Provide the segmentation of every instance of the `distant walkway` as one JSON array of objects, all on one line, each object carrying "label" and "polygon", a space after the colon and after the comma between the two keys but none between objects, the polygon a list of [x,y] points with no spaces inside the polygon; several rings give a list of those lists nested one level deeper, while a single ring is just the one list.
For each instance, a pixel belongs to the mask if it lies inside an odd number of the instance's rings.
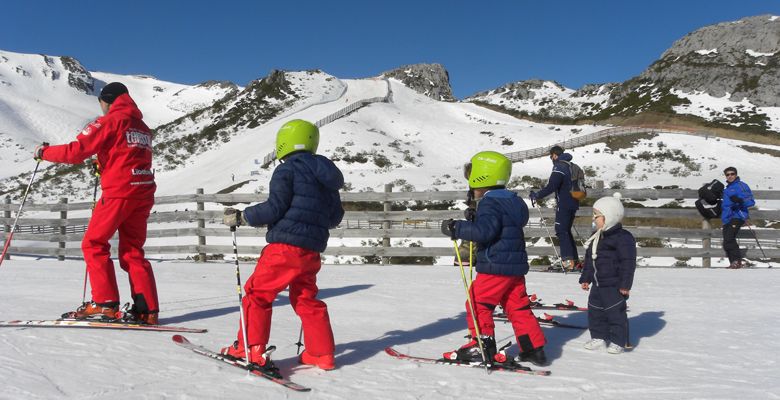
[{"label": "distant walkway", "polygon": [[[368,105],[375,103],[391,103],[393,100],[393,94],[390,82],[388,78],[384,76],[383,80],[387,83],[387,94],[383,96],[359,100],[331,114],[326,116],[315,122],[316,127],[321,127],[346,116]],[[266,155],[263,159],[261,166],[263,169],[276,160],[275,150]]]},{"label": "distant walkway", "polygon": [[503,154],[513,162],[519,162],[524,160],[548,156],[550,147],[557,145],[567,149],[584,146],[595,143],[602,142],[609,137],[645,133],[649,134],[662,133],[668,133],[692,135],[708,137],[714,136],[708,133],[682,130],[659,128],[633,127],[617,127],[615,128],[610,128],[587,134],[541,147]]}]

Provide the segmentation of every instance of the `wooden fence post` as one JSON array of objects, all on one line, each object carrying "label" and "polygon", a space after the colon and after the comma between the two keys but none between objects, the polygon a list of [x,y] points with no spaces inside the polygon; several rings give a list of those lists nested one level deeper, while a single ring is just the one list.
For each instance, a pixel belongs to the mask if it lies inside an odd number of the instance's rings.
[{"label": "wooden fence post", "polygon": [[[708,219],[702,219],[702,229],[706,231],[706,235],[702,240],[702,247],[705,251],[711,249],[711,233],[712,228],[710,223]],[[707,268],[711,267],[711,257],[702,257],[702,267]]]},{"label": "wooden fence post", "polygon": [[[11,212],[10,208],[11,200],[10,196],[6,196],[5,201],[4,201],[8,208],[8,209],[4,211],[4,218],[9,219],[11,218]],[[9,225],[4,225],[4,231],[6,234],[10,234],[11,226]],[[10,260],[11,258],[10,253],[6,253],[4,260]],[[9,240],[10,239],[6,238],[5,241]],[[4,245],[6,244],[4,241]]]},{"label": "wooden fence post", "polygon": [[[60,219],[62,220],[62,224],[60,225],[59,230],[60,235],[66,235],[67,219],[67,209],[60,210]],[[59,249],[63,249],[63,254],[58,254],[58,261],[64,261],[65,259],[64,250],[66,246],[66,242],[62,238],[58,245]],[[61,198],[59,202],[61,204],[67,205],[68,201],[68,198]]]},{"label": "wooden fence post", "polygon": [[[382,248],[390,248],[390,236],[384,235],[382,239]],[[383,211],[387,212],[392,211],[392,206],[391,202],[387,200],[383,202]],[[384,256],[381,259],[381,265],[388,265],[390,262],[390,257]],[[393,188],[393,184],[386,184],[384,188],[385,193],[391,193]],[[391,229],[391,222],[386,220],[383,224],[383,229]]]},{"label": "wooden fence post", "polygon": [[[206,236],[202,235],[202,232],[199,232],[198,237],[198,246],[206,246]],[[201,229],[205,229],[205,218],[196,218],[197,224],[197,228]],[[196,201],[197,206],[196,209],[198,211],[205,211],[204,202],[200,201]],[[198,261],[202,262],[206,261],[206,252],[199,252],[198,257]],[[204,194],[204,189],[199,187],[196,191],[196,195],[200,195]]]}]

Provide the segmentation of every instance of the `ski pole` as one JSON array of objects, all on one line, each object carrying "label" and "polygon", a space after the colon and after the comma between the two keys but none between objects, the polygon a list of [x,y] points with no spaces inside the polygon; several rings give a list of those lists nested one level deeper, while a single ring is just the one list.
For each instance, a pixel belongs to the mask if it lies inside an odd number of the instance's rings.
[{"label": "ski pole", "polygon": [[[92,165],[92,173],[94,177],[93,199],[92,206],[93,213],[96,206],[97,189],[99,184],[100,174],[98,164],[96,160],[93,160]],[[83,288],[82,303],[83,305],[86,301],[86,292],[88,276],[88,269],[85,265],[85,271]]]},{"label": "ski pole", "polygon": [[248,343],[246,324],[242,302],[243,298],[242,293],[240,273],[236,235],[236,226],[231,226],[230,230],[232,234],[232,241],[235,258],[236,271],[237,285],[237,289],[239,301],[240,320],[244,345],[245,352],[247,363],[251,363],[251,356]]},{"label": "ski pole", "polygon": [[299,337],[297,342],[295,343],[297,346],[297,350],[296,355],[300,354],[300,350],[303,345],[302,341],[303,329],[302,325],[301,325],[299,333]]},{"label": "ski pole", "polygon": [[[2,253],[0,256],[0,266],[4,260],[9,249],[10,244],[18,223],[18,221],[24,206],[35,177],[39,168],[39,166],[42,160],[38,159],[35,167],[28,184],[23,195],[22,201],[17,212],[16,217],[7,237],[6,238]],[[48,143],[43,143],[44,146],[48,146]]]},{"label": "ski pole", "polygon": [[[550,233],[549,229],[543,219],[543,215],[541,211],[541,207],[533,207],[537,209],[540,215],[540,222],[545,229],[550,240],[554,253],[556,257],[560,261],[561,269],[566,276],[567,272],[562,261],[554,244],[551,233]],[[533,205],[533,200],[532,202],[532,207]]]},{"label": "ski pole", "polygon": [[764,259],[768,260],[767,263],[769,268],[772,268],[771,263],[768,261],[770,260],[766,255],[759,241],[755,232],[752,228],[750,223],[749,223],[746,219],[745,224],[748,228],[753,236],[764,258]]},{"label": "ski pole", "polygon": [[485,354],[485,348],[482,341],[477,321],[475,310],[472,302],[469,285],[467,284],[466,277],[456,240],[453,240],[456,255],[460,269],[462,280],[467,298],[467,303],[471,314],[475,332],[481,355],[485,368],[486,373],[489,374],[490,372],[487,360]]}]

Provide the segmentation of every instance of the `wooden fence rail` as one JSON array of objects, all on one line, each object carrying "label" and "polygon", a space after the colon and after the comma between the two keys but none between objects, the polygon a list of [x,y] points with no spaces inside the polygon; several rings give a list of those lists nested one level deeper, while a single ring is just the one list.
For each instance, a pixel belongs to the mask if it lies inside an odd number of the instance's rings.
[{"label": "wooden fence rail", "polygon": [[[372,207],[378,211],[347,211],[341,226],[330,231],[332,239],[371,239],[372,246],[344,246],[333,242],[323,254],[338,256],[378,257],[388,263],[392,257],[433,257],[453,255],[453,248],[426,245],[419,247],[394,247],[390,239],[443,239],[438,227],[441,219],[462,219],[462,210],[390,211],[392,203],[413,202],[417,204],[451,202],[462,206],[465,191],[393,192],[389,184],[384,192],[342,193],[342,201]],[[149,219],[148,239],[182,238],[192,244],[145,246],[146,253],[152,255],[187,255],[205,261],[208,254],[232,254],[232,247],[224,244],[209,244],[209,239],[226,238],[232,236],[228,228],[220,225],[224,204],[255,203],[267,199],[267,194],[205,194],[200,190],[193,194],[157,197],[155,209]],[[9,253],[64,257],[81,257],[81,247],[73,242],[81,242],[89,218],[84,216],[91,207],[91,202],[71,203],[64,198],[57,204],[26,204]],[[662,243],[665,247],[638,247],[638,255],[644,257],[674,257],[681,258],[702,257],[708,266],[710,257],[723,257],[720,245],[721,230],[706,226],[700,229],[663,227],[663,220],[689,220],[699,225],[701,218],[693,208],[626,208],[626,217],[659,222],[657,226],[626,226],[636,237],[655,244]],[[780,229],[743,229],[739,234],[748,257],[780,257]],[[531,212],[531,221],[525,230],[529,256],[552,256],[553,252],[548,240],[532,245],[537,239],[549,236],[542,222],[552,231],[553,208],[540,208],[544,219],[540,222],[537,211]],[[599,197],[618,192],[635,202],[647,199],[689,199],[697,197],[696,191],[688,189],[590,189],[589,197]],[[751,210],[751,220],[761,226],[780,221],[780,211],[767,209]],[[0,224],[4,226],[0,239],[5,241],[13,221],[12,211],[19,209],[7,199],[0,207],[3,212]],[[582,207],[578,213],[581,218],[575,228],[581,243],[590,233],[590,225],[582,225],[592,213],[592,207]],[[266,228],[243,227],[236,232],[239,237],[264,237]],[[758,200],[780,201],[780,191],[757,190],[753,193]],[[263,247],[258,245],[239,246],[241,254],[257,255]],[[59,213],[59,218],[43,218],[40,214]],[[755,248],[759,240],[764,253]],[[527,191],[517,191],[520,195],[527,198]]]}]

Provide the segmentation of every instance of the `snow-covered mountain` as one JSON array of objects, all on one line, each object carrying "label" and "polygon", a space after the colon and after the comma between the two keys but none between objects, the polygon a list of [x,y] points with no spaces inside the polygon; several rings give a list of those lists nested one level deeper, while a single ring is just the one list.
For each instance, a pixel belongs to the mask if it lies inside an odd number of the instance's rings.
[{"label": "snow-covered mountain", "polygon": [[[17,195],[26,184],[33,164],[29,157],[33,146],[45,139],[55,144],[69,141],[97,112],[95,95],[106,81],[125,81],[155,132],[155,164],[159,195],[191,193],[198,187],[210,192],[264,192],[273,169],[261,168],[263,157],[273,150],[276,130],[287,120],[295,118],[317,121],[366,99],[387,98],[387,102],[372,103],[321,127],[320,153],[331,157],[344,172],[348,191],[381,190],[386,183],[394,183],[397,190],[460,190],[466,188],[459,169],[475,152],[488,149],[507,153],[545,146],[611,127],[596,117],[627,103],[618,96],[634,80],[621,84],[590,85],[575,91],[549,81],[526,81],[499,88],[462,101],[452,100],[448,74],[442,65],[424,64],[405,66],[367,79],[341,79],[321,71],[276,71],[241,88],[233,84],[212,82],[191,86],[159,81],[152,78],[90,72],[74,59],[2,52],[0,60],[0,134],[4,167],[0,173],[0,194]],[[765,171],[780,167],[780,146],[720,138],[674,134],[641,135],[572,149],[576,161],[583,166],[589,179],[598,179],[613,187],[675,186],[694,188],[714,178],[728,165],[735,165],[755,190],[775,188],[775,177]],[[679,84],[662,93],[654,91],[660,86],[650,81],[626,98],[653,100],[643,104],[653,111],[663,107],[712,119],[730,110],[752,120],[780,114],[778,106],[753,107],[756,96],[738,101],[712,94],[685,92],[693,88]],[[88,168],[45,165],[33,198],[91,198]],[[512,187],[526,187],[549,175],[550,163],[546,158],[515,163]],[[776,23],[771,17],[754,17],[739,24]],[[585,116],[591,119],[590,124],[566,125]],[[769,53],[759,42],[751,44],[754,52]],[[646,108],[634,109],[634,116]],[[773,60],[766,67],[777,67]]]},{"label": "snow-covered mountain", "polygon": [[152,127],[168,122],[211,104],[229,94],[238,92],[240,88],[229,82],[207,82],[192,86],[163,81],[147,76],[129,76],[89,71],[77,60],[71,57],[61,57],[0,51],[0,158],[3,162],[0,179],[28,170],[27,161],[34,147],[42,142],[60,143],[72,140],[81,128],[100,114],[97,96],[104,85],[113,81],[121,81],[127,86],[144,114],[145,122]]},{"label": "snow-covered mountain", "polygon": [[556,82],[535,80],[512,83],[499,88],[478,93],[466,99],[518,115],[550,121],[580,121],[585,120],[608,121],[614,117],[632,117],[646,112],[695,116],[712,126],[730,126],[752,132],[765,133],[769,131],[780,132],[780,56],[780,16],[762,15],[700,28],[677,41],[661,57],[638,76],[622,83],[587,85],[577,91],[563,87]]}]

